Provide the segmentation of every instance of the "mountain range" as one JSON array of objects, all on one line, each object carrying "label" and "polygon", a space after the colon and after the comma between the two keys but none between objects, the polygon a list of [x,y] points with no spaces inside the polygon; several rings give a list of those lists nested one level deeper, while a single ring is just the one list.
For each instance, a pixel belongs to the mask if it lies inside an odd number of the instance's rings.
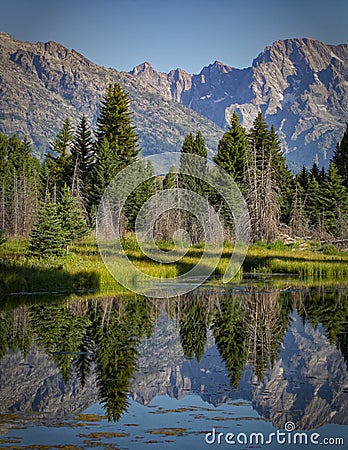
[{"label": "mountain range", "polygon": [[69,116],[75,126],[82,114],[87,116],[94,128],[98,115],[98,107],[108,83],[119,82],[130,97],[134,123],[140,136],[140,144],[145,155],[167,151],[180,151],[185,134],[201,130],[211,154],[216,151],[219,139],[227,128],[233,112],[237,110],[244,128],[249,129],[258,112],[262,112],[268,124],[274,126],[281,140],[283,149],[289,162],[293,167],[302,165],[311,166],[314,161],[321,165],[327,165],[337,142],[342,138],[348,118],[348,44],[328,45],[312,39],[290,39],[277,41],[258,55],[249,68],[237,69],[217,61],[203,68],[199,74],[191,75],[180,69],[171,70],[168,74],[157,71],[146,62],[137,66],[129,73],[96,65],[74,50],[69,50],[55,42],[33,44],[16,40],[6,33],[0,33],[0,131],[7,134],[29,135],[34,144],[36,155],[41,156],[47,151],[48,145],[62,125],[65,117]]}]

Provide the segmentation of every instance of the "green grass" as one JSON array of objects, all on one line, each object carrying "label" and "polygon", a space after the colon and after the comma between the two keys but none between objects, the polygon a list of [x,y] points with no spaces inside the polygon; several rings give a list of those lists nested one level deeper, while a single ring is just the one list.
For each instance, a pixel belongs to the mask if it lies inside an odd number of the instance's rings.
[{"label": "green grass", "polygon": [[[104,294],[127,291],[116,281],[105,266],[100,255],[94,236],[90,235],[70,246],[69,254],[65,256],[40,259],[29,255],[28,240],[10,239],[0,246],[0,294],[24,292],[56,292],[67,291],[72,292],[85,291],[100,292]],[[301,250],[287,246],[281,243],[269,245],[258,243],[250,247],[243,265],[234,281],[241,280],[243,273],[258,274],[274,274],[297,275],[298,281],[304,284],[310,280],[343,280],[348,277],[348,252],[340,252],[331,247],[310,246],[305,250]],[[133,235],[128,235],[123,243],[127,256],[140,271],[151,276],[161,278],[172,278],[185,273],[196,265],[204,252],[204,246],[200,245],[191,247],[183,258],[176,262],[167,264],[155,262],[146,256],[139,247]],[[229,263],[234,248],[231,244],[225,243],[222,256],[213,274],[218,279],[224,274]],[[174,248],[173,244],[158,242],[160,249],[168,252]]]},{"label": "green grass", "polygon": [[332,278],[343,278],[348,276],[348,253],[335,251],[335,254],[327,254],[326,252],[309,250],[299,250],[288,248],[280,250],[265,248],[261,248],[257,246],[251,246],[246,257],[243,267],[244,272],[278,273],[285,274],[296,274],[303,280],[307,278],[315,279]]}]

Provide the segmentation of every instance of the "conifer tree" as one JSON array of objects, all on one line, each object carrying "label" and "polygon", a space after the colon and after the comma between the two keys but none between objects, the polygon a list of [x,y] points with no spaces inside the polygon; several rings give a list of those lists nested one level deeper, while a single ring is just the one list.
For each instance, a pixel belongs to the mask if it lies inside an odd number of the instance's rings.
[{"label": "conifer tree", "polygon": [[96,161],[93,173],[91,201],[97,206],[106,187],[117,174],[121,170],[136,160],[140,149],[138,146],[138,137],[135,132],[135,128],[132,124],[132,115],[129,109],[130,102],[128,94],[124,92],[119,84],[115,83],[108,86],[106,94],[100,106],[100,116],[98,120],[97,139]]},{"label": "conifer tree", "polygon": [[192,132],[185,137],[182,147],[181,151],[180,164],[180,172],[189,171],[190,175],[185,174],[184,173],[180,173],[178,179],[180,187],[189,190],[194,190],[196,186],[196,180],[191,176],[195,171],[193,166],[188,156],[194,154],[194,137]]},{"label": "conifer tree", "polygon": [[132,115],[129,110],[130,102],[128,94],[124,93],[119,83],[108,85],[106,95],[100,105],[100,116],[98,120],[97,138],[100,143],[105,137],[109,144],[110,150],[113,156],[117,161],[117,169],[121,170],[129,164],[135,161],[139,153],[140,149],[138,146],[138,137],[135,132],[135,128],[132,124]]},{"label": "conifer tree", "polygon": [[77,128],[71,149],[73,173],[71,184],[72,195],[79,199],[79,202],[84,206],[89,188],[92,167],[95,159],[95,148],[91,130],[90,129],[86,118],[84,114]]},{"label": "conifer tree", "polygon": [[244,176],[246,149],[248,144],[244,128],[241,126],[237,112],[234,112],[231,118],[229,130],[224,134],[218,145],[218,151],[214,158],[214,162],[222,168],[241,186],[244,180]]},{"label": "conifer tree", "polygon": [[348,190],[348,122],[346,128],[346,129],[341,142],[337,144],[332,160],[335,165],[338,173],[342,178],[345,186]]},{"label": "conifer tree", "polygon": [[301,187],[304,192],[307,188],[308,180],[308,172],[305,166],[303,166],[300,172],[296,174],[296,178],[295,176],[296,181]]},{"label": "conifer tree", "polygon": [[313,163],[313,164],[310,172],[313,177],[319,182],[320,178],[320,173],[319,168],[316,162]]},{"label": "conifer tree", "polygon": [[97,143],[97,160],[93,168],[92,175],[92,183],[91,188],[89,192],[89,196],[90,206],[94,205],[97,207],[100,200],[106,188],[113,178],[117,173],[118,169],[118,165],[117,161],[110,150],[109,142],[105,136],[101,141]]},{"label": "conifer tree", "polygon": [[72,196],[70,188],[66,185],[62,188],[60,201],[57,205],[57,209],[61,223],[61,226],[63,230],[65,240],[66,250],[68,253],[68,246],[70,242],[83,236],[87,231],[87,225],[85,219],[79,206],[78,202],[76,198]]},{"label": "conifer tree", "polygon": [[58,213],[57,205],[49,199],[46,203],[42,203],[38,211],[36,221],[32,229],[30,236],[29,250],[32,255],[39,256],[62,255],[64,252],[64,247],[66,239],[64,229],[63,231],[61,220]]},{"label": "conifer tree", "polygon": [[74,162],[77,161],[81,175],[85,179],[88,175],[93,164],[95,158],[94,143],[91,130],[88,124],[87,119],[85,115],[83,115],[79,124],[76,130],[74,139],[72,145],[71,150],[71,154]]},{"label": "conifer tree", "polygon": [[328,171],[327,179],[321,184],[320,195],[319,210],[321,210],[324,216],[323,218],[325,230],[336,236],[339,236],[341,230],[339,229],[346,228],[340,225],[343,221],[347,222],[348,202],[347,190],[344,185],[342,177],[339,174],[335,164],[331,162]]},{"label": "conifer tree", "polygon": [[[199,130],[195,138],[192,133],[191,133],[185,137],[181,152],[180,165],[180,171],[182,172],[187,171],[190,175],[182,173],[179,176],[179,183],[181,187],[201,195],[207,194],[207,187],[205,182],[198,177],[204,177],[207,170],[207,148],[206,150],[204,139],[200,131]],[[190,159],[190,155],[197,155],[202,159]]]},{"label": "conifer tree", "polygon": [[[207,151],[203,136],[199,130],[195,136],[191,133],[185,137],[181,152],[179,173],[177,179],[178,183],[178,187],[188,190],[208,199],[211,195],[211,188],[205,180],[207,175],[208,166],[207,165]],[[202,226],[194,215],[178,208],[177,215],[174,219],[179,227],[184,226],[190,235],[191,241],[197,243],[201,241],[204,232]],[[180,196],[178,200],[180,204]],[[196,155],[200,158],[195,158]]]},{"label": "conifer tree", "polygon": [[73,141],[74,133],[70,120],[66,118],[62,127],[56,136],[55,140],[50,143],[52,153],[48,153],[46,156],[44,166],[44,174],[48,190],[55,193],[60,191],[65,184],[70,184],[71,177],[73,172],[71,150],[71,146]]}]

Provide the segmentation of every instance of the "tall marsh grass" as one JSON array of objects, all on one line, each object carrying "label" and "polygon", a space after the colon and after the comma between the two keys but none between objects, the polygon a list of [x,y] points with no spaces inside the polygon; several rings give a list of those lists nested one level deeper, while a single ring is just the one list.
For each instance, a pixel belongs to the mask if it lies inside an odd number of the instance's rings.
[{"label": "tall marsh grass", "polygon": [[[124,292],[125,290],[113,277],[105,266],[101,257],[96,243],[95,236],[90,235],[70,246],[69,255],[42,259],[28,255],[28,240],[10,239],[0,245],[0,293],[55,291],[63,290],[67,291]],[[261,243],[250,246],[243,265],[233,281],[238,281],[243,277],[243,273],[294,274],[304,281],[313,280],[344,279],[348,277],[348,252],[333,252],[331,248],[324,251],[300,250],[293,249],[280,243],[276,243],[270,246]],[[144,254],[137,243],[134,235],[130,234],[123,240],[122,244],[128,257],[141,273],[160,278],[172,278],[186,273],[198,263],[205,249],[204,245],[197,245],[189,248],[184,256],[176,262],[170,263],[160,263],[152,260]],[[234,249],[231,244],[225,243],[221,257],[213,273],[216,278],[223,277]],[[159,248],[164,251],[172,251],[174,247],[173,243],[158,242]],[[215,249],[210,249],[213,255]]]}]

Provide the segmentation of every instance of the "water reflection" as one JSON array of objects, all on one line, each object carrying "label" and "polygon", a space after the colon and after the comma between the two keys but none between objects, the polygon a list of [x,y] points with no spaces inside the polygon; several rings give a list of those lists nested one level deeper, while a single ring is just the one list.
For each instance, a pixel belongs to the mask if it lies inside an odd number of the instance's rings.
[{"label": "water reflection", "polygon": [[147,404],[156,396],[166,394],[179,399],[192,392],[216,406],[240,398],[251,401],[254,409],[278,427],[282,427],[286,420],[293,420],[300,429],[312,429],[328,423],[348,424],[347,332],[348,312],[348,293],[343,289],[295,291],[282,292],[271,288],[261,291],[252,287],[239,291],[227,291],[220,288],[205,287],[196,292],[168,300],[147,298],[139,296],[66,300],[36,303],[30,300],[16,306],[16,299],[6,302],[0,312],[0,413],[16,413],[47,412],[55,418],[82,411],[99,399],[109,420],[117,421],[126,410],[131,397],[139,403]]}]

